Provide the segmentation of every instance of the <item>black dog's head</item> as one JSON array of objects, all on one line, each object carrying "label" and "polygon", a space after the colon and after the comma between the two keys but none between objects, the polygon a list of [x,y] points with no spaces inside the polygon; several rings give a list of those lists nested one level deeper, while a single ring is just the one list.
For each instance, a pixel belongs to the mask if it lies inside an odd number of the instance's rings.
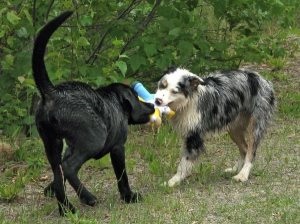
[{"label": "black dog's head", "polygon": [[122,105],[125,112],[128,116],[128,124],[144,124],[149,122],[150,120],[150,115],[154,113],[154,105],[150,103],[143,102],[139,100],[137,95],[133,90],[133,89],[126,85],[122,84],[113,84],[110,86],[116,88],[118,93],[120,93],[120,100]]},{"label": "black dog's head", "polygon": [[128,123],[131,124],[144,124],[149,122],[150,120],[150,115],[154,113],[154,105],[150,103],[143,102],[138,99],[138,97],[134,91],[129,87],[124,95],[124,102],[125,110],[127,110],[129,116]]}]

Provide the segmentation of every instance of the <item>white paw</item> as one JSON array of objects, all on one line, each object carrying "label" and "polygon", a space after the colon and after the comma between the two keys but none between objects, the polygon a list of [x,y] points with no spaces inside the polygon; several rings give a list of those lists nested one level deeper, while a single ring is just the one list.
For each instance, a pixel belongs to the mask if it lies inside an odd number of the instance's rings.
[{"label": "white paw", "polygon": [[161,185],[160,183],[160,186],[165,187],[169,186],[168,185],[168,182],[164,181]]},{"label": "white paw", "polygon": [[228,168],[224,170],[224,172],[229,173],[234,173],[238,170],[234,167],[232,168]]},{"label": "white paw", "polygon": [[234,180],[238,182],[246,182],[248,179],[248,177],[241,173],[240,173],[232,178],[234,179]]},{"label": "white paw", "polygon": [[173,187],[177,185],[181,182],[181,178],[175,175],[175,176],[171,178],[168,182],[168,185],[169,187]]}]

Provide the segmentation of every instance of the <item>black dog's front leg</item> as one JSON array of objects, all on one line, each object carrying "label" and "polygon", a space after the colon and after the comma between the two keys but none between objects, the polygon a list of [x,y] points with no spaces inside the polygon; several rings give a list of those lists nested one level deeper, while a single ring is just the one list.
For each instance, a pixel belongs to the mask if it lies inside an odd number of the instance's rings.
[{"label": "black dog's front leg", "polygon": [[133,203],[137,202],[141,200],[141,196],[139,193],[135,193],[131,191],[128,181],[125,164],[125,150],[124,146],[120,146],[111,150],[110,155],[112,163],[117,180],[118,187],[121,197],[121,199],[125,201],[127,203]]}]

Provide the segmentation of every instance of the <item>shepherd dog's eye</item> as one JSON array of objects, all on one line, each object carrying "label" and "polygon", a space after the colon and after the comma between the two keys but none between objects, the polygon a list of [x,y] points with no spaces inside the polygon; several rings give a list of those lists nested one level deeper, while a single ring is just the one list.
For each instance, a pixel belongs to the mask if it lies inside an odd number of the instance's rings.
[{"label": "shepherd dog's eye", "polygon": [[176,90],[172,90],[171,93],[174,94],[178,94],[180,92]]}]

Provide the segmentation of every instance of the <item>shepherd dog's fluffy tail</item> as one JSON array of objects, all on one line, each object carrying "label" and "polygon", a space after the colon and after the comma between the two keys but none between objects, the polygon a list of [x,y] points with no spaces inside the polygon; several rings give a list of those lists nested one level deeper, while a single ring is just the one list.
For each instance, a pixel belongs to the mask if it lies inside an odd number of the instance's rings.
[{"label": "shepherd dog's fluffy tail", "polygon": [[66,11],[49,22],[40,30],[35,40],[34,45],[32,57],[32,62],[33,76],[38,89],[41,94],[42,98],[51,93],[54,89],[54,87],[48,76],[44,61],[44,56],[46,48],[47,43],[51,36],[55,31],[73,12],[71,11]]}]

